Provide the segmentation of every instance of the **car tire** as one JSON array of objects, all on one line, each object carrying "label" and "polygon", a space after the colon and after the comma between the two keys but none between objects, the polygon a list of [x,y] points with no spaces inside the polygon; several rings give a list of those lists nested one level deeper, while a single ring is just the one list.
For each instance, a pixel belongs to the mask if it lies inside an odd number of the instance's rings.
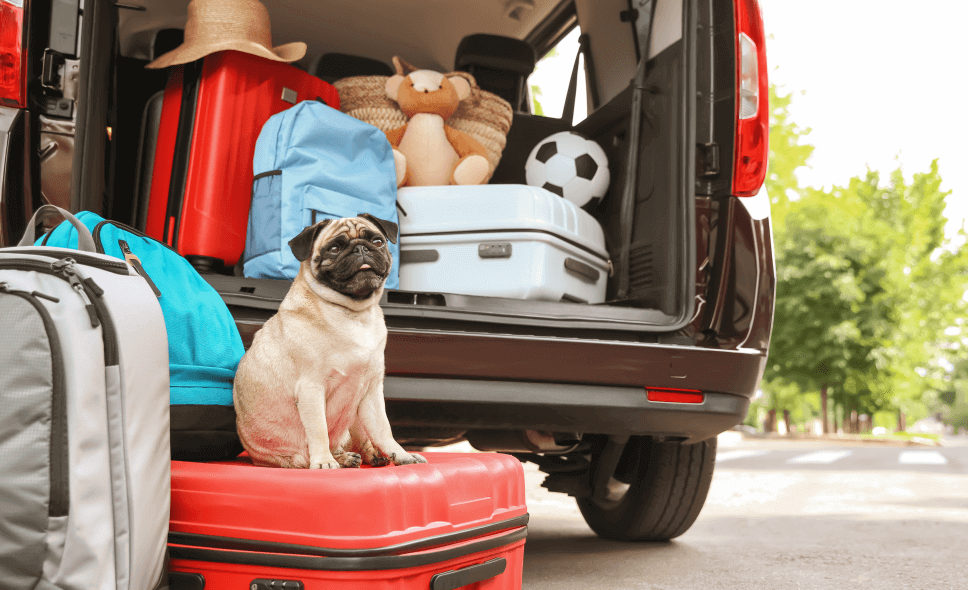
[{"label": "car tire", "polygon": [[647,437],[632,437],[628,442],[606,490],[597,491],[593,497],[577,499],[579,508],[587,524],[599,536],[607,539],[627,541],[666,541],[685,533],[698,517],[707,496],[714,468],[717,444],[716,437],[695,444],[684,444],[680,442],[659,442]]}]

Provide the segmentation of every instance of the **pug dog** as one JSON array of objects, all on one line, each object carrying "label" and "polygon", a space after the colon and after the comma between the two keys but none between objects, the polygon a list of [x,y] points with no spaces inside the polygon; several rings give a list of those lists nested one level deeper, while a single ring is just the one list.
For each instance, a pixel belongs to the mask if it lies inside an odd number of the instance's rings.
[{"label": "pug dog", "polygon": [[355,218],[327,219],[306,228],[288,243],[302,266],[279,310],[257,333],[238,367],[233,389],[238,435],[254,464],[295,468],[328,469],[359,466],[363,462],[375,466],[426,463],[424,457],[406,452],[393,438],[385,408],[383,388],[387,331],[379,301],[393,261],[386,241],[396,243],[398,225],[364,213]]}]

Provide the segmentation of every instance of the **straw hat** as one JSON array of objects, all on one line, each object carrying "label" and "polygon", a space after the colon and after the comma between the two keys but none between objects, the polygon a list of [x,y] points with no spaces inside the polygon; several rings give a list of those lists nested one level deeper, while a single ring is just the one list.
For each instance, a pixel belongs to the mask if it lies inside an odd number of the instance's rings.
[{"label": "straw hat", "polygon": [[266,8],[257,0],[192,0],[188,6],[188,15],[183,44],[158,58],[145,67],[156,69],[191,62],[218,51],[233,50],[255,55],[279,62],[293,62],[305,56],[307,45],[299,41],[272,48],[269,16]]}]

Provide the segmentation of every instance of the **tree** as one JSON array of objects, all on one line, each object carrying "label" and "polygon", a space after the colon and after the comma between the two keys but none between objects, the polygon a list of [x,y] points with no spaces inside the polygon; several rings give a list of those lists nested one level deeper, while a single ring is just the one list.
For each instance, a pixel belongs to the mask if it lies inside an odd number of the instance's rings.
[{"label": "tree", "polygon": [[[792,119],[788,111],[793,99],[792,93],[780,94],[776,86],[771,84],[769,88],[769,100],[770,108],[769,165],[764,187],[771,200],[771,212],[775,241],[781,236],[785,218],[791,203],[799,199],[800,187],[796,171],[806,165],[815,147],[804,141],[811,129],[799,127]],[[783,380],[777,371],[770,372],[768,368],[763,387],[767,394],[764,404],[775,410],[801,406],[797,402],[802,393],[796,382]],[[775,248],[778,270],[781,264],[779,250]],[[775,326],[773,340],[777,339],[777,330]],[[807,416],[797,416],[803,420]]]},{"label": "tree", "polygon": [[815,148],[804,140],[812,129],[799,127],[792,119],[788,111],[793,99],[792,93],[780,95],[776,86],[770,84],[769,93],[770,115],[769,156],[768,171],[764,186],[771,198],[774,227],[782,224],[792,196],[796,200],[801,189],[796,173],[798,169],[808,166],[808,161]]},{"label": "tree", "polygon": [[[543,106],[538,99],[542,97],[542,90],[537,84],[530,84],[530,88],[532,96],[532,113],[544,117],[544,111]],[[557,46],[550,49],[535,66],[540,65],[543,60],[559,57],[560,53]]]},{"label": "tree", "polygon": [[914,175],[913,183],[906,182],[899,168],[892,174],[889,183],[882,184],[878,173],[872,171],[828,192],[801,188],[798,200],[788,202],[783,224],[775,230],[778,276],[775,329],[766,376],[768,382],[795,383],[801,391],[816,391],[828,383],[837,383],[833,399],[844,411],[871,414],[887,407],[902,410],[919,399],[921,393],[931,385],[931,377],[925,369],[947,338],[944,331],[964,312],[968,253],[952,247],[944,235],[944,198],[948,193],[940,190],[941,181],[936,161],[928,171]]},{"label": "tree", "polygon": [[937,162],[907,183],[899,167],[885,183],[875,170],[828,191],[800,187],[794,172],[806,163],[814,148],[803,141],[810,129],[800,129],[788,116],[791,95],[780,96],[771,88],[770,170],[765,184],[771,198],[778,284],[774,327],[770,356],[764,377],[764,390],[770,391],[772,408],[797,411],[802,396],[832,389],[832,400],[846,416],[850,411],[869,414],[885,409],[911,410],[926,389],[939,386],[944,372],[930,369],[941,347],[952,339],[944,331],[967,311],[963,295],[967,287],[968,255],[945,238],[944,197]]},{"label": "tree", "polygon": [[542,92],[539,86],[533,84],[530,86],[532,97],[532,110],[534,115],[544,116],[544,112],[543,107],[539,100],[542,95]]}]

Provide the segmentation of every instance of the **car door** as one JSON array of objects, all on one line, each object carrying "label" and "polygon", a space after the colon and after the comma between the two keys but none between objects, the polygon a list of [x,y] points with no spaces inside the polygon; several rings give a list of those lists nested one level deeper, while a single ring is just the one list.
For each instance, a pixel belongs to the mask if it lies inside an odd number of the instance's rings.
[{"label": "car door", "polygon": [[17,241],[34,209],[44,203],[51,203],[76,212],[88,209],[102,214],[109,185],[111,124],[108,118],[113,94],[111,74],[118,7],[106,0],[60,0],[48,2],[1,0],[3,10],[20,18],[19,38],[15,39],[11,18],[4,18],[1,52],[7,65],[19,59],[21,64],[17,84],[19,99],[4,98],[0,120],[0,244],[9,245]]}]

